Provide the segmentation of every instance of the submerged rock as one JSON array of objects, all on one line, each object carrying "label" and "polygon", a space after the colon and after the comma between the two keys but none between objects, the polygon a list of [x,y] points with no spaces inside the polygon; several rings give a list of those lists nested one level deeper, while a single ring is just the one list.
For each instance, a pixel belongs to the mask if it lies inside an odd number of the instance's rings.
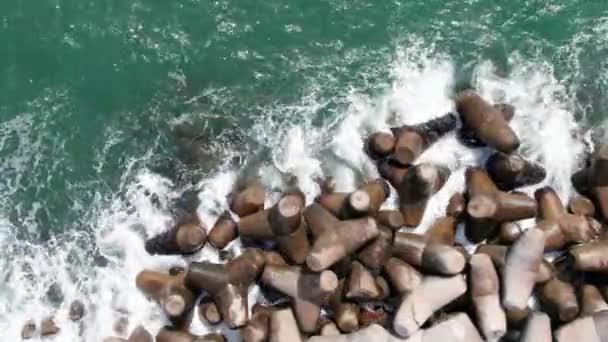
[{"label": "submerged rock", "polygon": [[57,334],[60,330],[60,329],[56,324],[54,320],[54,317],[50,317],[48,318],[47,318],[41,322],[41,336],[49,336]]},{"label": "submerged rock", "polygon": [[136,327],[133,331],[129,337],[128,341],[131,342],[154,342],[154,338],[153,337],[144,327],[140,325],[140,326]]},{"label": "submerged rock", "polygon": [[115,321],[113,325],[113,329],[117,334],[121,335],[125,334],[129,323],[128,317],[124,316],[122,316]]},{"label": "submerged rock", "polygon": [[180,274],[185,272],[185,268],[181,266],[173,266],[169,268],[168,273],[173,276]]},{"label": "submerged rock", "polygon": [[56,305],[60,305],[63,301],[64,299],[64,295],[62,291],[61,287],[58,282],[53,282],[47,289],[46,296],[48,300],[52,303]]},{"label": "submerged rock", "polygon": [[35,333],[36,333],[36,323],[32,320],[28,320],[24,325],[21,332],[22,339],[29,339],[33,338]]},{"label": "submerged rock", "polygon": [[78,321],[82,319],[82,318],[85,314],[85,307],[83,303],[79,300],[75,300],[70,304],[69,315],[70,320],[74,321]]}]

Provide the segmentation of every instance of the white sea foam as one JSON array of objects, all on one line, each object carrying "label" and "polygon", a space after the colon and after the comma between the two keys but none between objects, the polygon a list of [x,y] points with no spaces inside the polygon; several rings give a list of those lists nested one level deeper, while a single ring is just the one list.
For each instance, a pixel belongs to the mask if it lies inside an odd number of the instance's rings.
[{"label": "white sea foam", "polygon": [[[156,305],[146,300],[134,286],[134,277],[143,269],[165,270],[174,265],[186,265],[181,257],[148,256],[144,249],[144,239],[170,227],[169,202],[180,194],[169,180],[135,165],[126,168],[120,194],[107,199],[99,195],[93,205],[91,225],[94,235],[78,231],[53,244],[33,245],[17,240],[15,227],[5,217],[0,217],[0,239],[2,279],[0,283],[0,340],[17,341],[23,323],[28,319],[39,320],[54,313],[62,330],[55,341],[101,341],[105,336],[114,335],[113,326],[120,316],[128,317],[127,333],[140,323],[155,333],[165,322]],[[379,176],[372,164],[362,151],[363,137],[376,130],[388,130],[392,125],[420,123],[453,110],[454,66],[449,57],[423,46],[423,42],[415,41],[407,48],[399,49],[391,66],[392,86],[379,96],[371,96],[344,89],[347,104],[335,120],[325,127],[314,126],[307,118],[322,107],[318,95],[304,97],[301,105],[291,105],[280,108],[280,114],[297,114],[300,119],[290,122],[272,120],[278,116],[268,116],[253,129],[255,137],[271,150],[271,161],[263,165],[259,173],[268,189],[274,191],[267,204],[275,202],[277,191],[288,186],[285,176],[293,177],[310,202],[320,191],[315,179],[333,176],[340,191],[352,190],[361,182]],[[511,72],[506,76],[498,76],[490,62],[481,62],[475,70],[473,84],[484,97],[494,102],[510,102],[518,109],[512,125],[520,137],[524,156],[544,165],[549,173],[544,185],[553,186],[564,200],[572,194],[569,177],[579,164],[583,146],[575,136],[577,126],[573,118],[573,100],[553,74],[550,67],[538,61],[526,61],[514,53],[510,59]],[[418,160],[445,165],[451,169],[452,175],[442,190],[431,200],[419,231],[425,231],[435,218],[443,213],[450,195],[464,189],[464,171],[468,166],[482,164],[490,153],[489,149],[470,149],[461,145],[452,132],[427,150]],[[236,180],[235,170],[221,170],[198,184],[200,203],[198,213],[207,228],[211,227],[218,215],[227,209],[226,197]],[[88,308],[80,338],[78,324],[67,321],[67,307],[72,299],[83,299]],[[58,308],[46,298],[45,291],[53,283],[58,284],[64,299]],[[217,252],[208,245],[202,253],[187,259],[219,261]],[[195,315],[192,332],[203,333],[219,328],[204,326]],[[395,207],[394,191],[386,207]],[[102,266],[96,262],[101,256],[107,261]],[[252,299],[258,296],[256,287],[250,295]],[[523,190],[531,194],[537,185]],[[236,332],[230,332],[231,340],[237,340]],[[238,241],[233,248],[238,251]]]}]

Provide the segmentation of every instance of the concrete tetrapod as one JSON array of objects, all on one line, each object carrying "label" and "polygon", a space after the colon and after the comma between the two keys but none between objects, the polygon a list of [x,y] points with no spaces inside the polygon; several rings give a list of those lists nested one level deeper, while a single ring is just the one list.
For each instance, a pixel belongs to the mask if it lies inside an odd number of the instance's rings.
[{"label": "concrete tetrapod", "polygon": [[580,290],[581,304],[581,316],[589,316],[599,312],[608,310],[608,304],[604,299],[601,293],[597,287],[593,285],[589,284],[584,284]]},{"label": "concrete tetrapod", "polygon": [[392,251],[393,237],[394,235],[393,230],[378,224],[379,235],[360,250],[357,254],[357,259],[367,267],[373,270],[379,270],[386,261],[391,255]]},{"label": "concrete tetrapod", "polygon": [[345,281],[341,280],[338,286],[330,298],[330,307],[333,312],[333,319],[339,330],[345,333],[353,332],[359,328],[359,306],[355,303],[344,301],[344,289]]},{"label": "concrete tetrapod", "polygon": [[238,223],[239,236],[255,240],[268,241],[275,241],[281,253],[296,264],[300,264],[304,263],[310,249],[310,243],[307,237],[306,228],[302,219],[302,211],[306,202],[304,196],[300,191],[286,192],[275,206],[269,209],[263,210],[242,218]]},{"label": "concrete tetrapod", "polygon": [[221,323],[222,319],[221,315],[217,306],[209,297],[204,297],[200,302],[198,306],[198,310],[199,318],[201,322],[210,324],[215,325]]},{"label": "concrete tetrapod", "polygon": [[520,339],[521,342],[552,342],[551,323],[549,317],[545,313],[539,312],[531,313],[522,332]]},{"label": "concrete tetrapod", "polygon": [[400,294],[405,294],[411,292],[421,284],[423,277],[421,273],[409,264],[402,260],[394,257],[391,257],[384,265],[384,271],[387,275],[394,289]]},{"label": "concrete tetrapod", "polygon": [[497,228],[500,223],[514,221],[535,216],[537,211],[537,206],[536,201],[524,194],[518,193],[508,193],[499,190],[484,169],[477,167],[467,168],[465,173],[468,202],[467,207],[468,221],[465,227],[465,233],[468,239],[474,242],[480,242],[489,237],[493,236]]},{"label": "concrete tetrapod", "polygon": [[396,313],[393,325],[395,332],[399,335],[406,338],[412,336],[432,315],[435,312],[456,299],[466,292],[467,286],[463,276],[461,275],[456,275],[451,277],[447,277],[428,276],[423,279],[422,284],[414,289],[410,294],[405,296]]},{"label": "concrete tetrapod", "polygon": [[402,339],[391,336],[389,332],[378,324],[373,324],[369,326],[348,334],[325,336],[313,336],[307,340],[310,342],[389,342],[406,341]]},{"label": "concrete tetrapod", "polygon": [[[488,146],[478,138],[475,131],[468,127],[463,125],[463,127],[457,131],[457,137],[459,141],[463,144],[468,147],[475,148]],[[501,113],[503,117],[506,122],[510,122],[515,114],[515,107],[509,104],[503,103],[499,103],[492,106]]]},{"label": "concrete tetrapod", "polygon": [[389,160],[384,160],[377,165],[378,172],[382,178],[386,180],[393,188],[398,189],[404,177],[408,171],[412,167],[406,167],[397,165]]},{"label": "concrete tetrapod", "polygon": [[461,217],[461,215],[465,212],[466,208],[466,202],[464,197],[462,193],[455,193],[449,200],[448,205],[446,209],[446,215],[457,219]]},{"label": "concrete tetrapod", "polygon": [[[319,208],[313,210],[309,210],[306,216],[311,230],[316,238],[309,254],[306,259],[306,263],[309,268],[314,271],[319,272],[328,268],[337,262],[351,254],[365,244],[378,236],[379,232],[377,225],[374,219],[367,217],[353,220],[341,221],[333,221],[335,224],[330,227],[326,226],[332,221],[320,222],[311,217],[319,213]],[[315,231],[323,232],[317,235]]]},{"label": "concrete tetrapod", "polygon": [[469,277],[471,298],[479,327],[483,336],[488,341],[498,341],[507,332],[506,316],[500,304],[499,279],[491,259],[486,254],[474,254],[470,260],[470,279]]},{"label": "concrete tetrapod", "polygon": [[481,342],[482,340],[478,332],[473,324],[466,314],[462,313],[457,313],[450,316],[443,321],[425,330],[421,330],[409,338],[402,338],[393,335],[381,326],[377,324],[371,325],[353,333],[336,336],[313,336],[307,341],[312,342],[435,342],[439,341],[462,342]]},{"label": "concrete tetrapod", "polygon": [[569,212],[575,215],[594,217],[595,213],[595,207],[592,201],[586,197],[581,196],[578,196],[571,198],[571,199],[568,205]]},{"label": "concrete tetrapod", "polygon": [[414,227],[419,225],[424,215],[429,199],[442,188],[450,175],[449,169],[428,163],[422,163],[408,169],[401,181],[396,189],[399,195],[399,207],[402,214],[406,226]]},{"label": "concrete tetrapod", "polygon": [[147,252],[153,255],[156,254],[164,255],[183,254],[192,254],[197,252],[204,246],[207,237],[205,229],[196,221],[183,223],[179,224],[167,231],[151,238],[145,242],[145,248]]},{"label": "concrete tetrapod", "polygon": [[454,244],[456,229],[456,224],[457,222],[455,218],[451,216],[446,216],[437,218],[429,230],[426,231],[425,235],[429,243],[435,243],[448,245],[452,245]]},{"label": "concrete tetrapod", "polygon": [[543,258],[543,253],[545,241],[543,232],[535,228],[530,228],[524,232],[521,236],[509,249],[501,276],[503,289],[502,303],[505,310],[522,310],[526,308],[530,296],[536,282],[537,274]]},{"label": "concrete tetrapod", "polygon": [[374,277],[375,281],[377,287],[379,291],[379,294],[377,298],[374,299],[378,300],[385,300],[390,297],[391,293],[391,289],[389,284],[387,280],[384,276],[379,275]]},{"label": "concrete tetrapod", "polygon": [[270,321],[270,317],[272,312],[269,308],[261,306],[257,310],[255,305],[251,317],[247,325],[241,328],[241,336],[244,342],[264,342],[268,340],[269,329]]},{"label": "concrete tetrapod", "polygon": [[555,342],[570,342],[574,341],[597,342],[604,342],[608,341],[608,311],[604,311],[593,315],[577,319],[558,328],[554,333]]},{"label": "concrete tetrapod", "polygon": [[127,338],[127,342],[154,342],[154,339],[152,335],[142,326],[137,326],[131,333],[128,339]]},{"label": "concrete tetrapod", "polygon": [[466,262],[464,255],[456,248],[444,244],[428,242],[426,237],[412,233],[399,232],[395,234],[393,249],[393,254],[413,266],[419,267],[434,274],[451,275],[459,273],[464,269]]},{"label": "concrete tetrapod", "polygon": [[321,305],[325,302],[338,286],[338,280],[336,276],[333,272],[327,270],[319,273],[306,272],[299,267],[291,266],[286,266],[266,265],[263,272],[261,279],[263,283],[287,295],[293,299],[293,305],[295,313],[300,329],[304,332],[308,333],[317,331],[321,309]]},{"label": "concrete tetrapod", "polygon": [[[304,210],[304,216],[314,241],[316,241],[324,234],[334,230],[336,226],[340,224],[340,221],[326,209],[317,203],[313,203]],[[339,278],[342,278],[350,274],[352,263],[352,255],[347,255],[334,263],[331,267],[332,271],[334,271]],[[368,242],[374,240],[371,237]]]},{"label": "concrete tetrapod", "polygon": [[408,338],[402,338],[392,335],[380,325],[374,324],[352,333],[338,336],[313,336],[307,341],[312,342],[435,342],[439,341],[460,342],[479,342],[483,341],[475,327],[467,315],[463,313],[457,313],[450,316],[443,321],[425,330],[420,331]]},{"label": "concrete tetrapod", "polygon": [[341,333],[336,325],[333,321],[327,321],[326,323],[322,324],[322,326],[320,330],[320,336],[337,336],[341,335]]},{"label": "concrete tetrapod", "polygon": [[257,212],[264,208],[265,192],[264,186],[259,182],[253,182],[242,190],[231,194],[229,199],[230,209],[240,217],[248,216]]},{"label": "concrete tetrapod", "polygon": [[130,335],[128,339],[126,339],[115,337],[108,337],[103,340],[105,342],[154,342],[155,340],[153,336],[142,326],[140,325],[133,330]]},{"label": "concrete tetrapod", "polygon": [[317,197],[315,201],[328,210],[335,216],[341,219],[352,219],[367,216],[376,217],[382,204],[390,194],[390,188],[387,182],[382,179],[377,179],[367,183],[358,189],[350,193],[338,192],[325,193]]},{"label": "concrete tetrapod", "polygon": [[237,237],[238,233],[237,224],[232,218],[229,213],[224,213],[219,217],[209,233],[208,238],[209,243],[214,247],[219,250],[223,249],[232,241]]},{"label": "concrete tetrapod", "polygon": [[367,301],[378,299],[381,295],[381,290],[376,282],[376,280],[369,270],[359,262],[355,261],[353,264],[351,272],[346,283],[346,289],[345,298],[350,300]]},{"label": "concrete tetrapod", "polygon": [[496,152],[486,161],[486,168],[490,176],[496,184],[499,189],[505,191],[515,190],[514,189],[539,183],[546,177],[546,172],[541,165],[532,163],[517,154],[507,154],[500,152]]},{"label": "concrete tetrapod", "polygon": [[186,332],[179,330],[175,330],[169,327],[165,327],[160,329],[156,336],[156,342],[225,342],[226,340],[223,335],[212,333],[201,336],[196,335]]},{"label": "concrete tetrapod", "polygon": [[367,137],[365,142],[364,149],[367,154],[371,159],[375,160],[382,159],[388,156],[393,153],[395,146],[396,140],[392,133],[382,132],[376,132]]},{"label": "concrete tetrapod", "polygon": [[175,326],[184,326],[190,324],[191,315],[194,305],[195,297],[192,291],[185,286],[184,281],[184,274],[179,274],[175,276],[153,271],[144,270],[137,275],[136,280],[136,287],[144,293],[144,295],[158,302],[169,319]]},{"label": "concrete tetrapod", "polygon": [[511,245],[513,243],[520,237],[523,232],[521,228],[517,223],[511,222],[505,222],[500,225],[497,234],[488,243],[492,244]]},{"label": "concrete tetrapod", "polygon": [[405,225],[401,212],[397,210],[380,210],[377,219],[378,224],[384,226],[388,227],[394,231],[398,230]]},{"label": "concrete tetrapod", "polygon": [[279,250],[290,260],[297,264],[303,264],[310,250],[310,244],[302,217],[302,212],[305,206],[305,197],[303,193],[297,191],[285,194],[271,210],[268,217],[270,227]]},{"label": "concrete tetrapod", "polygon": [[545,187],[535,191],[535,196],[539,204],[539,221],[537,227],[544,232],[546,243],[545,250],[553,250],[560,249],[571,243],[581,243],[588,242],[598,237],[600,232],[594,226],[590,225],[588,220],[583,216],[571,214],[567,213],[561,201],[553,189]]},{"label": "concrete tetrapod", "polygon": [[413,125],[407,125],[399,127],[395,127],[391,129],[396,139],[393,153],[390,157],[392,161],[404,166],[408,166],[414,162],[421,154],[440,138],[449,132],[455,129],[457,124],[457,119],[454,114],[449,113],[421,124]]},{"label": "concrete tetrapod", "polygon": [[578,191],[583,194],[588,194],[594,201],[599,213],[602,217],[604,222],[608,222],[608,144],[602,144],[595,151],[592,162],[589,167],[578,172],[572,176],[572,182],[577,190]]},{"label": "concrete tetrapod", "polygon": [[544,284],[540,290],[540,299],[548,314],[561,322],[567,322],[572,320],[578,316],[579,312],[579,307],[574,287],[569,283],[562,281],[557,277],[555,277]]},{"label": "concrete tetrapod", "polygon": [[[501,245],[482,244],[477,247],[475,254],[485,254],[489,256],[492,261],[499,272],[502,273],[505,265],[509,247]],[[543,259],[537,272],[535,280],[537,284],[546,282],[553,278],[555,273],[555,269],[553,265],[549,262],[547,260]]]},{"label": "concrete tetrapod", "polygon": [[474,132],[475,136],[482,142],[504,153],[510,153],[516,150],[520,144],[518,137],[509,125],[503,114],[500,110],[492,106],[473,91],[467,90],[458,95],[455,101],[457,110],[461,118],[465,128]]},{"label": "concrete tetrapod", "polygon": [[270,331],[269,342],[303,342],[296,320],[292,311],[289,307],[285,309],[273,310],[270,317]]},{"label": "concrete tetrapod", "polygon": [[192,262],[185,276],[185,281],[188,287],[198,291],[207,291],[213,298],[224,320],[230,328],[236,328],[244,326],[248,320],[248,290],[250,286],[254,284],[264,267],[264,256],[262,251],[255,249],[249,249],[239,256],[231,260],[225,264],[218,264],[207,262]]},{"label": "concrete tetrapod", "polygon": [[608,240],[599,240],[588,243],[572,247],[569,251],[569,253],[573,259],[573,265],[575,270],[583,272],[596,272],[608,274]]}]

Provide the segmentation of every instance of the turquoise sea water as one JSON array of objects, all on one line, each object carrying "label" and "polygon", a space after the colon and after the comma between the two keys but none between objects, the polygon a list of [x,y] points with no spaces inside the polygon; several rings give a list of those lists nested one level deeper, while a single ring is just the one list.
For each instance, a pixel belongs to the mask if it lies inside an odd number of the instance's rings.
[{"label": "turquoise sea water", "polygon": [[[132,287],[132,277],[143,267],[162,268],[178,259],[145,257],[140,244],[145,237],[166,228],[187,193],[200,196],[199,212],[212,224],[233,181],[235,170],[245,164],[260,168],[268,189],[281,189],[286,179],[295,178],[311,197],[316,190],[312,179],[327,175],[339,176],[339,187],[348,188],[373,173],[360,152],[360,135],[398,123],[422,121],[451,109],[450,96],[459,89],[473,86],[493,100],[514,102],[521,116],[513,122],[523,141],[523,152],[552,170],[548,181],[568,197],[567,175],[580,164],[583,148],[580,142],[589,128],[600,130],[608,111],[608,4],[602,1],[565,0],[537,1],[361,1],[357,0],[265,1],[115,1],[7,0],[0,2],[0,277],[0,331],[13,340],[25,319],[62,311],[72,298],[83,298],[93,306],[80,338],[77,327],[64,326],[62,340],[93,340],[111,333],[113,321],[121,315],[129,317],[131,328],[141,322],[153,329],[162,323],[155,310]],[[428,154],[459,170],[484,154],[467,154],[462,147],[443,144]],[[173,131],[182,122],[193,123],[196,144],[177,145]]]}]

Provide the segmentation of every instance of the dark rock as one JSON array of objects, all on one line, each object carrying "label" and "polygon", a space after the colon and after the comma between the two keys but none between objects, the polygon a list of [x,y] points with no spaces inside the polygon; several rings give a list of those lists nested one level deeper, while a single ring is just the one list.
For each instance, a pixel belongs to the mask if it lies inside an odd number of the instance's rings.
[{"label": "dark rock", "polygon": [[185,272],[185,268],[181,266],[173,266],[169,268],[168,272],[169,274],[174,276]]},{"label": "dark rock", "polygon": [[85,307],[83,303],[79,300],[75,300],[71,303],[69,311],[69,318],[73,321],[79,321],[85,314]]},{"label": "dark rock", "polygon": [[63,302],[64,298],[63,291],[62,293],[61,287],[57,282],[53,282],[47,289],[46,294],[47,299],[52,303],[58,305]]},{"label": "dark rock", "polygon": [[124,316],[117,319],[114,324],[113,327],[114,332],[115,332],[120,335],[124,335],[126,333],[129,322],[127,317],[125,316]]}]

